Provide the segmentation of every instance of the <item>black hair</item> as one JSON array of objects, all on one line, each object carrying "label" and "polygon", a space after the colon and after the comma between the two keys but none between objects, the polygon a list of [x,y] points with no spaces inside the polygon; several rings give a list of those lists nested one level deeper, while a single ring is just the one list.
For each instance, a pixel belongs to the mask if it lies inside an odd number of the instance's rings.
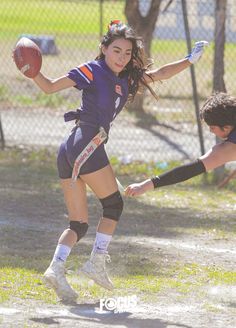
[{"label": "black hair", "polygon": [[236,98],[227,94],[222,92],[217,92],[219,93],[215,93],[208,98],[202,107],[200,111],[200,118],[204,120],[207,124],[208,125],[215,125],[221,127],[223,127],[227,125],[231,125],[235,127],[236,127]]},{"label": "black hair", "polygon": [[[144,49],[142,38],[138,37],[135,32],[133,28],[121,22],[117,20],[112,21],[108,27],[108,31],[103,37],[100,45],[100,49],[103,46],[108,47],[114,40],[122,38],[131,41],[132,45],[132,50],[131,59],[124,70],[118,74],[121,78],[125,75],[128,75],[129,90],[129,100],[133,100],[137,92],[142,92],[143,87],[147,87],[153,96],[157,99],[159,98],[152,89],[145,81],[144,76],[143,78],[144,73],[152,63],[151,61],[147,59]],[[106,58],[101,49],[99,54],[96,58],[96,60],[102,59]],[[148,76],[152,79],[150,75]]]}]

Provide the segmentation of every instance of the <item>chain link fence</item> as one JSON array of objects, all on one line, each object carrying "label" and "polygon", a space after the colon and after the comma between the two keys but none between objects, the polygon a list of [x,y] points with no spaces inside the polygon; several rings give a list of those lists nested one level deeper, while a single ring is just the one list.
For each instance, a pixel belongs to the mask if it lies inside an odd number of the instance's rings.
[{"label": "chain link fence", "polygon": [[[125,1],[119,0],[102,1],[88,0],[0,0],[0,47],[1,51],[0,62],[0,96],[1,140],[7,145],[25,145],[57,147],[74,124],[63,122],[63,112],[78,108],[82,94],[73,88],[53,95],[44,95],[31,80],[24,77],[17,70],[11,58],[12,49],[20,36],[29,36],[39,43],[43,53],[43,62],[42,71],[47,77],[55,78],[66,74],[71,68],[96,57],[101,35],[106,32],[107,24],[113,19],[121,19],[126,22],[124,11]],[[144,112],[142,116],[123,110],[113,125],[107,149],[108,153],[128,161],[132,160],[163,161],[193,159],[201,154],[196,116],[193,99],[193,93],[190,70],[186,70],[175,77],[162,83],[156,83],[154,88],[161,98],[158,102],[149,94],[145,95]],[[201,61],[194,66],[196,77],[198,97],[200,105],[212,92],[213,79],[214,33],[214,22],[215,0],[187,0],[188,21],[193,45],[195,41],[204,39],[210,42]],[[169,0],[163,0],[153,36],[152,55],[155,67],[183,58],[187,52],[183,12],[180,0],[174,0],[166,10]],[[236,5],[233,0],[228,0],[225,53],[225,81],[228,93],[235,94],[236,85],[235,68],[236,48],[235,44],[236,38]],[[204,126],[203,130],[205,150],[215,143],[214,138]],[[140,12],[145,15],[150,2],[140,0]]]}]

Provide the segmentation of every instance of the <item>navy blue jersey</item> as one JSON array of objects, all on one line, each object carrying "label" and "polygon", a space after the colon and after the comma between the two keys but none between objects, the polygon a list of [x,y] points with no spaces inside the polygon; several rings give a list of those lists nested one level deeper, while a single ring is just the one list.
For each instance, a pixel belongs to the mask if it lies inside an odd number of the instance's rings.
[{"label": "navy blue jersey", "polygon": [[235,143],[236,145],[236,128],[232,130],[228,136],[226,140],[227,141],[233,143]]},{"label": "navy blue jersey", "polygon": [[76,83],[76,89],[83,90],[82,95],[82,101],[78,110],[79,112],[79,119],[87,123],[97,126],[103,126],[108,134],[111,123],[124,106],[128,97],[128,77],[126,76],[120,78],[114,74],[104,61],[106,60],[94,60],[81,65],[71,70],[70,72],[66,75]]}]

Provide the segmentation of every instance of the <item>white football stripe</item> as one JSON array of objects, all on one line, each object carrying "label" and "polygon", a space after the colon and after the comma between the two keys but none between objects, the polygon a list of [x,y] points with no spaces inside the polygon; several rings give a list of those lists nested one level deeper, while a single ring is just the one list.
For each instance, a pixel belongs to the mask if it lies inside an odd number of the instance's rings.
[{"label": "white football stripe", "polygon": [[28,64],[27,64],[23,66],[20,70],[23,74],[28,70],[30,69],[30,65]]}]

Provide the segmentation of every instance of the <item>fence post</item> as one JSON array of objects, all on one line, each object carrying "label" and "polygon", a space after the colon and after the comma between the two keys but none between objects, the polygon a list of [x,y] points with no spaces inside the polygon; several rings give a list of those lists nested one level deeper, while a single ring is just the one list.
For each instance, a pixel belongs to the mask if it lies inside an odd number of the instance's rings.
[{"label": "fence post", "polygon": [[[200,144],[201,154],[202,156],[205,152],[204,143],[203,137],[202,128],[199,115],[199,105],[197,93],[197,87],[195,74],[194,65],[190,66],[192,84],[193,92],[193,96],[195,108],[195,112],[197,121],[198,128],[198,132]],[[189,54],[191,51],[191,40],[189,28],[187,12],[186,0],[181,0],[182,4],[182,8],[184,23],[186,38],[187,43],[187,47]]]},{"label": "fence post", "polygon": [[0,118],[0,130],[1,144],[1,148],[4,149],[5,147],[5,141],[3,129],[1,121],[1,116]]},{"label": "fence post", "polygon": [[103,0],[100,0],[99,3],[99,12],[100,16],[99,14],[100,18],[100,30],[99,35],[100,33],[100,38],[102,37],[103,33]]}]

